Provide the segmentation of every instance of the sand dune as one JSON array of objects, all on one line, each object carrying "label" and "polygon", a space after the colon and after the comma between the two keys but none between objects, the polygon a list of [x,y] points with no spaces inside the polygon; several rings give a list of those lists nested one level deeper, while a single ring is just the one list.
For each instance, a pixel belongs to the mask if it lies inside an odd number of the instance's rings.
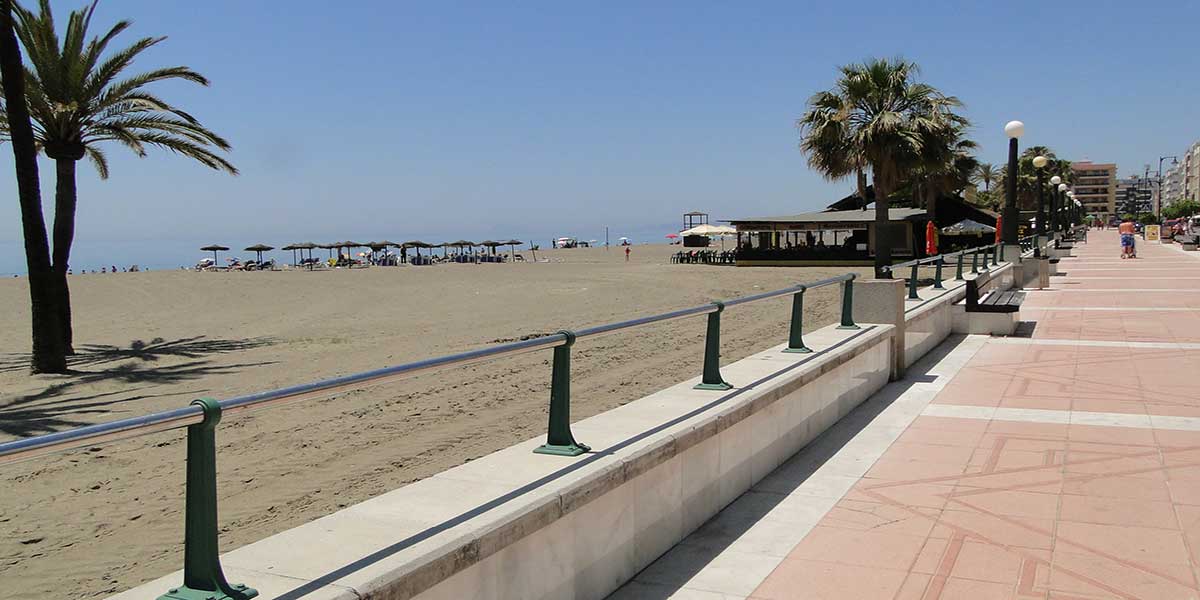
[{"label": "sand dune", "polygon": [[[582,327],[753,293],[839,273],[846,269],[752,269],[669,264],[667,246],[637,246],[628,265],[619,249],[579,249],[538,252],[551,263],[384,268],[319,272],[219,273],[167,272],[75,276],[72,282],[77,350],[74,376],[31,376],[26,373],[29,319],[24,279],[0,280],[0,350],[0,440],[177,407],[201,396],[228,397],[477,347],[535,333]],[[231,549],[544,432],[550,371],[548,351],[433,374],[223,421],[218,431],[222,546]],[[0,575],[8,598],[91,597],[128,588],[181,566],[184,447],[182,431],[166,433],[0,468]],[[577,343],[573,357],[573,417],[578,420],[699,373],[705,321],[699,317]],[[789,301],[780,299],[729,310],[724,316],[723,360],[730,361],[786,339]],[[806,319],[813,327],[836,319],[836,289],[809,292]]]}]

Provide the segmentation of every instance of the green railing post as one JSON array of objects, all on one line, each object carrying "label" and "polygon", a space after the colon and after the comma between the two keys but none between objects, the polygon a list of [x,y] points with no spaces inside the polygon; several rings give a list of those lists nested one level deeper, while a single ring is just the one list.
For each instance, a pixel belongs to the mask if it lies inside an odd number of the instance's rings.
[{"label": "green railing post", "polygon": [[971,252],[972,256],[972,264],[971,273],[976,274],[979,272],[978,267],[978,251],[974,250]]},{"label": "green railing post", "polygon": [[943,265],[944,261],[943,257],[939,255],[936,263],[934,284],[932,289],[945,289],[942,283],[943,277]]},{"label": "green railing post", "polygon": [[980,270],[980,272],[988,272],[990,268],[990,263],[991,259],[989,255],[991,249],[985,249],[983,252]]},{"label": "green railing post", "polygon": [[961,251],[957,256],[957,261],[955,281],[960,281],[964,279],[964,256]]},{"label": "green railing post", "polygon": [[564,330],[557,332],[567,337],[564,345],[553,347],[553,354],[551,388],[547,442],[533,451],[536,453],[563,456],[577,456],[590,450],[589,446],[577,442],[573,437],[570,425],[570,349],[576,338],[573,332]]},{"label": "green railing post", "polygon": [[732,389],[732,385],[724,381],[719,371],[720,347],[720,315],[725,307],[723,302],[715,301],[716,311],[708,314],[704,362],[703,367],[702,382],[693,387],[697,389],[708,390],[725,390]]},{"label": "green railing post", "polygon": [[793,295],[793,299],[788,347],[782,351],[788,353],[809,353],[813,351],[810,348],[806,347],[802,339],[803,296],[806,289],[804,286],[800,286],[798,291]]},{"label": "green railing post", "polygon": [[852,272],[846,281],[843,282],[843,295],[841,317],[841,322],[837,329],[861,329],[853,320],[853,282],[856,277]]},{"label": "green railing post", "polygon": [[993,244],[992,250],[993,266],[999,266],[1001,258],[1000,253],[1001,244]]},{"label": "green railing post", "polygon": [[914,263],[911,268],[911,272],[908,285],[908,299],[913,300],[919,300],[920,298],[917,291],[918,275],[918,264]]},{"label": "green railing post", "polygon": [[171,589],[165,594],[158,596],[159,600],[244,600],[258,596],[257,591],[242,584],[228,584],[220,564],[218,536],[215,429],[221,418],[221,407],[216,400],[205,398],[191,402],[204,410],[204,421],[187,427],[187,446],[185,508],[185,537],[183,586]]}]

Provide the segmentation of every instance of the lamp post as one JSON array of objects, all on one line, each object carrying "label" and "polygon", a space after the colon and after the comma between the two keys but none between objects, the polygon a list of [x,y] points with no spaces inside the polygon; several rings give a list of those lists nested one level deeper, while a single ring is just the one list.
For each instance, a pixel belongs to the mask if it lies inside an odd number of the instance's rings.
[{"label": "lamp post", "polygon": [[1004,129],[1006,134],[1009,138],[1009,146],[1008,167],[1006,181],[1006,200],[1003,215],[1002,239],[1005,244],[1017,245],[1018,220],[1019,216],[1016,197],[1017,191],[1017,180],[1019,176],[1018,163],[1018,139],[1024,134],[1024,123],[1015,120],[1007,123]]},{"label": "lamp post", "polygon": [[1059,183],[1057,186],[1061,208],[1064,212],[1060,219],[1060,225],[1063,232],[1067,231],[1070,217],[1069,214],[1070,207],[1068,206],[1069,198],[1067,198],[1066,193],[1068,186],[1064,183]]},{"label": "lamp post", "polygon": [[1178,161],[1177,156],[1165,156],[1159,157],[1158,170],[1158,194],[1157,192],[1158,201],[1155,206],[1155,216],[1161,219],[1162,197],[1163,176],[1162,169],[1163,161],[1168,158],[1171,158],[1173,167],[1178,165]]},{"label": "lamp post", "polygon": [[1058,191],[1058,187],[1062,181],[1060,176],[1055,175],[1050,178],[1051,192],[1051,226],[1052,233],[1056,233],[1060,230],[1061,220],[1060,211],[1062,207]]},{"label": "lamp post", "polygon": [[1044,181],[1043,183],[1044,168],[1049,160],[1044,156],[1039,155],[1034,158],[1032,162],[1036,172],[1037,182],[1037,203],[1036,226],[1036,234],[1034,248],[1034,255],[1037,259],[1041,257],[1041,245],[1046,234],[1045,220],[1046,218],[1044,202]]}]

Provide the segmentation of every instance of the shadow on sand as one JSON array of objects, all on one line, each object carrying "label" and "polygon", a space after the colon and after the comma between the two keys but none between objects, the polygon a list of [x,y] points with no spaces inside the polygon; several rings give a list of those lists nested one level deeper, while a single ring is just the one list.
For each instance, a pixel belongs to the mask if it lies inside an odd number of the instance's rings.
[{"label": "shadow on sand", "polygon": [[[233,364],[214,364],[206,357],[272,345],[275,341],[269,338],[253,338],[241,340],[208,339],[199,336],[170,341],[157,338],[149,342],[135,340],[126,348],[107,345],[83,345],[69,361],[71,371],[39,392],[0,398],[0,434],[25,437],[96,422],[94,418],[80,419],[84,415],[97,415],[115,412],[117,405],[152,398],[202,394],[205,390],[197,389],[151,394],[136,393],[156,385],[180,383],[211,375],[232,374],[248,368],[272,364],[268,362],[248,362]],[[0,356],[0,372],[11,372],[28,368],[29,354],[14,354]],[[120,389],[71,395],[90,384],[123,384]],[[171,358],[193,359],[169,365],[153,364]]]}]

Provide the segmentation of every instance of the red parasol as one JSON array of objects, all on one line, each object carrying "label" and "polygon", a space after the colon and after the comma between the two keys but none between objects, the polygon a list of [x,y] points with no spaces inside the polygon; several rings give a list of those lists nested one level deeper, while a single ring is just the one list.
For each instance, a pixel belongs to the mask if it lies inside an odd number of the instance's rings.
[{"label": "red parasol", "polygon": [[667,234],[665,237],[669,239],[675,239],[679,237],[677,234],[671,233],[673,234]]},{"label": "red parasol", "polygon": [[928,221],[927,224],[925,237],[926,241],[925,251],[927,256],[933,256],[937,254],[937,229],[933,221]]},{"label": "red parasol", "polygon": [[999,243],[1001,241],[1002,233],[1002,216],[998,216],[996,221],[995,230],[995,243]]}]

